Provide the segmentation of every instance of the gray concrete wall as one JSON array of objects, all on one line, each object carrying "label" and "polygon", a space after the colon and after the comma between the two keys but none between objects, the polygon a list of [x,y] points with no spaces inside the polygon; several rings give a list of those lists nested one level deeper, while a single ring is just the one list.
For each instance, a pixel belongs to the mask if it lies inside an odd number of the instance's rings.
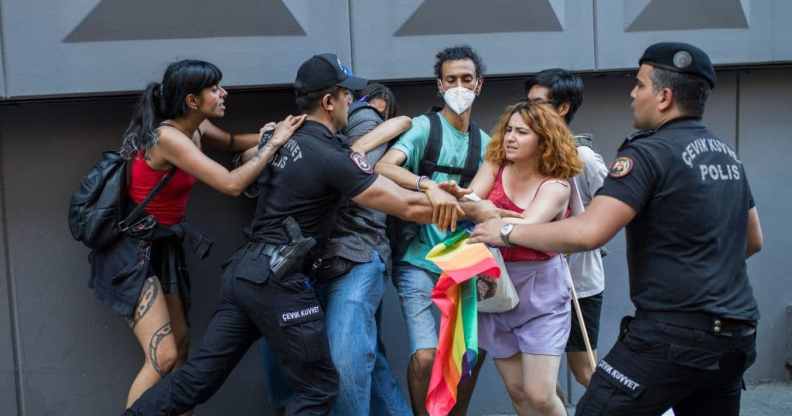
[{"label": "gray concrete wall", "polygon": [[761,356],[771,358],[759,360],[750,373],[752,378],[781,380],[784,376],[785,343],[783,337],[785,325],[785,308],[792,303],[789,250],[792,245],[792,236],[786,204],[790,202],[790,187],[784,183],[790,178],[788,154],[792,154],[792,133],[790,121],[792,106],[788,97],[792,96],[792,83],[788,82],[790,70],[747,71],[740,74],[739,154],[745,164],[762,222],[766,249],[748,262],[755,294],[761,307],[761,321],[758,352]]},{"label": "gray concrete wall", "polygon": [[168,62],[189,57],[222,63],[228,86],[282,85],[292,82],[297,65],[313,53],[333,51],[364,76],[379,79],[412,79],[432,77],[431,65],[415,65],[449,44],[467,43],[478,49],[487,62],[491,74],[519,74],[557,66],[578,70],[629,69],[646,46],[657,41],[689,41],[708,51],[716,65],[792,61],[792,28],[787,24],[792,16],[792,3],[787,0],[351,0],[237,0],[226,5],[212,0],[132,0],[0,0],[0,61],[0,97],[44,96],[129,91],[142,88],[143,83],[156,78]]},{"label": "gray concrete wall", "polygon": [[16,371],[15,358],[16,360],[14,341],[16,337],[12,325],[12,316],[16,310],[12,302],[13,286],[9,271],[9,262],[7,257],[6,230],[6,222],[4,205],[5,199],[5,180],[3,158],[3,142],[2,137],[0,133],[0,402],[7,405],[10,414],[16,414],[18,410],[16,383],[18,379]]},{"label": "gray concrete wall", "polygon": [[[95,301],[88,287],[87,250],[71,240],[65,220],[69,196],[102,150],[116,147],[132,108],[133,97],[86,99],[0,105],[0,210],[0,291],[0,402],[6,415],[116,415],[124,404],[129,383],[142,362],[142,353],[124,322]],[[757,69],[721,72],[705,120],[725,140],[737,146],[746,166],[763,221],[767,248],[748,263],[763,317],[759,330],[759,362],[747,374],[748,381],[783,379],[784,341],[784,306],[792,303],[792,289],[785,271],[792,269],[792,261],[784,250],[789,247],[792,225],[783,213],[789,198],[786,154],[792,151],[788,118],[792,88],[788,69]],[[251,201],[227,198],[199,184],[193,192],[187,216],[217,242],[212,255],[204,262],[189,259],[195,301],[191,312],[193,346],[198,344],[219,296],[219,264],[242,242],[241,228],[248,223],[253,208]],[[628,94],[632,84],[632,74],[586,75],[586,100],[573,126],[576,131],[594,133],[596,145],[606,160],[612,160],[622,139],[631,132]],[[202,415],[241,414],[269,414],[257,350],[250,351],[218,394],[201,409]],[[218,123],[233,131],[253,131],[265,122],[294,111],[290,90],[232,93],[227,117]],[[610,254],[606,259],[607,283],[599,350],[608,350],[615,339],[619,319],[633,310],[628,298],[624,237],[620,234],[609,243]],[[491,127],[504,106],[522,97],[522,82],[516,79],[488,80],[473,112],[482,126]],[[389,287],[385,302],[384,337],[395,372],[403,383],[408,351],[404,324],[393,289]],[[494,365],[488,361],[473,399],[471,415],[513,411]],[[394,86],[405,114],[421,113],[437,101],[433,82],[419,82]],[[574,386],[574,398],[579,397],[581,389]],[[14,339],[20,349],[14,356]]]}]

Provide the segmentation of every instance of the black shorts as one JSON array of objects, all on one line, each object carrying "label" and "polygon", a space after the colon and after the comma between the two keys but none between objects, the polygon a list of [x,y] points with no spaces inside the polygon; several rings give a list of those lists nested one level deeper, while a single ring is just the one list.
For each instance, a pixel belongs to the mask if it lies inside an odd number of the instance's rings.
[{"label": "black shorts", "polygon": [[[592,349],[596,349],[599,329],[599,325],[603,298],[603,291],[597,294],[589,297],[578,299],[585,324],[590,344]],[[583,335],[574,308],[574,303],[572,306],[572,321],[569,338],[566,347],[566,352],[577,352],[586,351]]]}]

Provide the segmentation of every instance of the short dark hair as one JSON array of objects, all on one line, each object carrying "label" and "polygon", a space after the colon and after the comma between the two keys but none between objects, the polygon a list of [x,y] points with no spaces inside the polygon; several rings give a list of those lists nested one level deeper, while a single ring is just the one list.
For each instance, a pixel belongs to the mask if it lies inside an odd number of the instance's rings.
[{"label": "short dark hair", "polygon": [[584,84],[582,78],[572,72],[558,68],[554,68],[541,71],[528,79],[525,83],[525,94],[527,95],[533,86],[538,85],[549,89],[549,98],[556,109],[563,103],[568,103],[570,107],[568,112],[565,116],[565,120],[567,124],[571,123],[577,111],[582,104]]},{"label": "short dark hair", "polygon": [[437,79],[442,79],[442,64],[449,61],[469,59],[475,64],[476,77],[479,78],[484,74],[485,68],[482,60],[478,54],[468,45],[462,45],[446,48],[436,54],[436,62],[434,67],[434,71]]},{"label": "short dark hair", "polygon": [[656,93],[665,88],[669,88],[672,93],[674,101],[684,115],[696,117],[702,117],[704,113],[706,102],[710,94],[711,88],[707,80],[701,77],[669,70],[653,66],[651,78],[653,85],[653,92]]},{"label": "short dark hair", "polygon": [[307,92],[303,92],[295,88],[296,106],[301,113],[310,113],[316,110],[319,106],[321,100],[325,95],[330,94],[334,97],[336,97],[339,91],[344,88],[337,86],[333,86],[322,90]]},{"label": "short dark hair", "polygon": [[372,99],[376,99],[378,98],[383,100],[387,103],[388,113],[382,115],[385,119],[389,119],[393,117],[398,113],[397,104],[395,95],[388,87],[381,83],[371,82],[362,90],[358,91],[356,98],[360,99],[364,99],[369,103]]}]

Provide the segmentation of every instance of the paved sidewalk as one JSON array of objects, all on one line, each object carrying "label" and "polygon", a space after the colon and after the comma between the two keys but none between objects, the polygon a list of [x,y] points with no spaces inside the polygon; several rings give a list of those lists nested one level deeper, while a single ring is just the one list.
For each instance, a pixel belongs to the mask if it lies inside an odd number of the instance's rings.
[{"label": "paved sidewalk", "polygon": [[[741,403],[741,416],[782,416],[792,415],[792,383],[778,382],[746,386],[747,390],[743,393]],[[513,416],[515,415],[494,414],[485,416]],[[569,415],[574,415],[574,408],[568,409]]]},{"label": "paved sidewalk", "polygon": [[741,416],[769,416],[792,415],[792,383],[776,382],[756,385],[749,385],[743,395],[741,405]]}]

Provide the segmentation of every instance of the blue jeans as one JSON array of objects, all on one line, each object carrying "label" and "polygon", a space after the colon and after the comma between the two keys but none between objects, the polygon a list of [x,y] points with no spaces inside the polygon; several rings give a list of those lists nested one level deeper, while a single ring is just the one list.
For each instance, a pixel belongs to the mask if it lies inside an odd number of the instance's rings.
[{"label": "blue jeans", "polygon": [[[378,320],[376,316],[385,290],[385,267],[379,255],[375,251],[370,262],[357,265],[346,274],[319,288],[320,299],[325,309],[325,320],[332,359],[339,375],[339,392],[332,413],[337,416],[400,415],[412,415],[411,410],[391,370],[378,337]],[[282,376],[274,365],[267,369],[270,386],[283,386]],[[270,387],[270,393],[275,404],[287,402],[282,389]],[[262,347],[266,358],[268,351],[266,345]]]},{"label": "blue jeans", "polygon": [[435,309],[431,297],[433,288],[439,275],[401,261],[394,272],[394,281],[401,303],[402,310],[406,325],[412,354],[421,349],[430,349],[437,348],[438,342],[438,328]]}]

